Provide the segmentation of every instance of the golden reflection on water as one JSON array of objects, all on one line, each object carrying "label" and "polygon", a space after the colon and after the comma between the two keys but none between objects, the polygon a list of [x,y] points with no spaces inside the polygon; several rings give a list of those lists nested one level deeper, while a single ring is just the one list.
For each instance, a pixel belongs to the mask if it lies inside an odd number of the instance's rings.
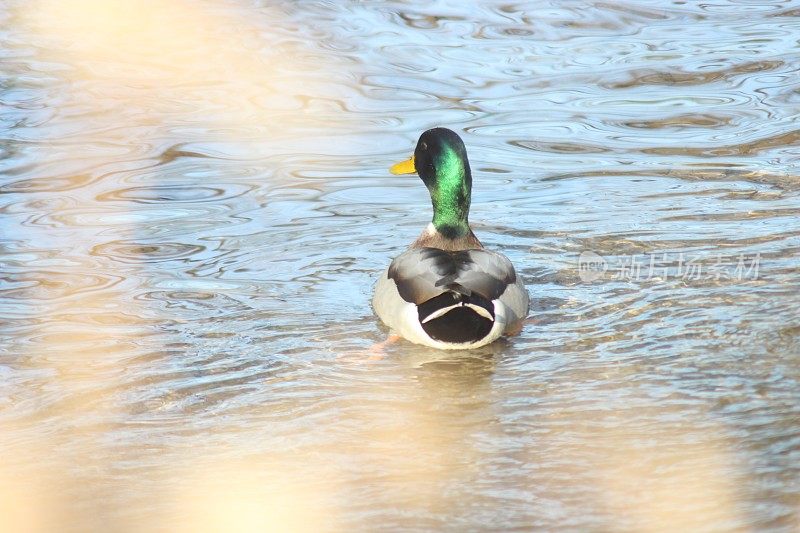
[{"label": "golden reflection on water", "polygon": [[[155,469],[142,487],[142,500],[162,509],[134,529],[167,527],[172,531],[346,531],[343,518],[347,495],[359,496],[349,469],[365,472],[363,479],[380,479],[396,489],[363,507],[394,508],[439,512],[465,504],[446,491],[447,486],[481,485],[479,432],[503,432],[497,419],[494,377],[496,360],[470,357],[442,360],[443,354],[418,352],[404,364],[417,370],[414,380],[352,385],[329,402],[327,413],[338,413],[342,434],[332,436],[328,445],[351,449],[355,465],[329,463],[324,448],[308,449],[300,456],[279,451],[247,461],[228,459],[224,444],[203,453],[188,448],[173,469]],[[66,99],[94,112],[91,131],[69,133],[81,142],[61,150],[76,151],[111,140],[123,141],[129,129],[152,127],[170,121],[177,126],[193,124],[198,107],[207,114],[201,118],[224,136],[262,128],[280,116],[285,129],[293,120],[307,128],[335,126],[330,118],[295,112],[303,73],[329,67],[306,57],[300,64],[279,50],[266,48],[259,28],[233,11],[211,10],[208,4],[175,0],[142,3],[131,0],[39,0],[27,3],[19,18],[38,38],[51,42],[52,59],[65,64]],[[46,273],[32,272],[27,280],[30,300],[36,300],[37,291],[64,284],[63,297],[48,299],[39,320],[48,323],[48,334],[30,346],[40,370],[53,372],[51,389],[39,392],[52,401],[51,416],[89,420],[55,432],[10,422],[0,428],[0,434],[33,434],[40,445],[5,443],[0,478],[0,531],[54,531],[64,523],[93,523],[92,510],[76,507],[71,493],[62,492],[77,464],[95,484],[82,488],[101,502],[105,495],[104,476],[116,459],[110,445],[92,439],[100,427],[126,415],[117,400],[125,389],[125,361],[139,355],[138,341],[150,327],[173,318],[146,307],[120,309],[115,299],[124,289],[100,290],[90,285],[75,290],[75,280],[85,279],[85,264]],[[719,524],[745,522],[736,506],[736,458],[725,439],[684,424],[667,427],[639,426],[648,411],[655,413],[650,419],[677,418],[705,423],[703,416],[641,397],[635,413],[621,409],[603,421],[572,405],[562,405],[564,442],[556,434],[541,441],[548,454],[563,458],[552,476],[575,486],[593,485],[598,507],[606,510],[610,528],[644,532],[707,529]],[[74,228],[70,236],[87,250],[87,261],[100,270],[114,272],[114,264],[88,252],[103,243],[92,228]],[[526,444],[515,452],[521,457],[536,457],[543,452]],[[100,154],[88,154],[95,164],[112,163],[118,157]],[[529,492],[533,488],[522,478],[507,491]],[[90,212],[96,200],[86,197],[75,209]],[[275,10],[267,25],[281,25],[281,15]],[[47,233],[48,227],[29,226],[24,231]],[[580,381],[581,375],[566,375],[564,381]],[[149,267],[143,262],[139,267],[144,278]],[[23,489],[17,482],[21,475],[27,482]]]},{"label": "golden reflection on water", "polygon": [[[178,532],[255,531],[277,532],[284,531],[310,532],[342,530],[338,525],[338,511],[329,488],[323,491],[315,486],[315,480],[298,478],[293,472],[291,462],[282,461],[269,464],[260,464],[255,471],[253,463],[232,462],[215,465],[205,470],[191,469],[185,473],[186,486],[174,494],[160,494],[169,509],[163,518],[147,526],[152,527],[160,524],[172,524],[171,530]],[[325,465],[318,465],[318,475],[322,478],[327,475]],[[329,473],[325,482],[330,488],[331,482]]]},{"label": "golden reflection on water", "polygon": [[[445,490],[453,485],[479,487],[483,481],[475,467],[481,454],[479,433],[503,431],[497,424],[493,391],[495,359],[447,355],[420,349],[404,361],[414,369],[416,380],[351,385],[327,406],[346,430],[327,445],[348,450],[367,479],[379,479],[391,489],[370,502],[349,501],[360,496],[347,465],[326,461],[326,448],[307,447],[300,455],[277,450],[245,460],[228,458],[226,444],[199,451],[187,447],[171,468],[158,468],[132,484],[142,504],[162,510],[129,522],[102,508],[105,491],[103,475],[117,459],[90,437],[97,427],[78,427],[43,439],[37,448],[5,451],[6,465],[25,465],[26,490],[16,490],[19,473],[0,472],[1,506],[0,529],[4,531],[54,531],[64,522],[97,530],[106,511],[121,530],[167,529],[171,531],[348,531],[342,520],[344,506],[357,506],[414,510],[414,514],[441,513],[469,504]],[[551,475],[570,486],[554,487],[551,495],[556,501],[567,489],[590,486],[597,500],[590,506],[605,510],[611,529],[642,532],[713,529],[720,524],[742,523],[736,507],[736,463],[725,440],[683,423],[670,427],[654,427],[651,421],[673,418],[708,425],[704,418],[639,397],[636,404],[597,416],[591,406],[564,405],[559,410],[563,428],[541,441],[542,449],[524,447],[515,453],[533,463],[559,463]],[[91,370],[109,350],[100,333],[88,340],[102,348],[95,353],[82,351],[85,366],[75,367],[73,356],[55,360],[62,392],[71,400],[64,403],[65,414],[103,419],[103,411],[117,408],[102,395],[82,395],[82,383],[102,378]],[[82,489],[98,502],[96,509],[79,508],[61,488],[69,483],[76,464],[95,484]],[[87,338],[65,334],[49,348],[69,351],[73,341]],[[503,489],[521,494],[535,489],[522,478]],[[579,384],[583,376],[571,373],[563,379]],[[419,518],[411,516],[407,525],[419,527]],[[3,427],[3,431],[19,433],[23,427]],[[366,360],[348,364],[368,365],[376,363]],[[136,460],[136,450],[126,460]]]},{"label": "golden reflection on water", "polygon": [[[203,2],[172,0],[138,2],[131,0],[78,0],[67,2],[56,0],[33,0],[20,14],[21,24],[28,26],[38,37],[47,42],[55,60],[68,66],[63,74],[69,81],[69,97],[85,104],[81,109],[93,109],[108,126],[146,127],[172,123],[189,127],[201,117],[203,125],[224,134],[267,125],[279,111],[296,111],[302,82],[297,75],[324,67],[310,57],[293,57],[298,51],[271,47],[269,36],[264,34],[264,27],[280,27],[281,16],[268,8],[259,10],[259,15],[270,19],[249,20],[235,10]],[[312,123],[320,118],[301,114],[281,116],[284,121],[293,118]],[[99,129],[94,141],[100,142],[114,131]],[[195,116],[201,108],[203,117]]]},{"label": "golden reflection on water", "polygon": [[[597,508],[610,517],[615,529],[646,533],[664,531],[701,531],[730,528],[747,521],[738,508],[740,494],[737,489],[744,478],[737,468],[738,462],[722,429],[709,423],[707,416],[646,401],[634,401],[630,407],[620,406],[614,413],[594,414],[590,408],[585,413],[565,409],[565,417],[569,420],[566,431],[573,433],[573,442],[558,449],[565,461],[575,460],[576,464],[586,463],[584,458],[588,455],[595,459],[586,471],[576,471],[574,479],[594,488]],[[654,419],[673,419],[681,422],[672,424],[653,424]]]},{"label": "golden reflection on water", "polygon": [[[255,130],[269,136],[269,124],[281,116],[281,128],[300,121],[307,127],[330,127],[332,121],[305,112],[296,113],[302,85],[300,74],[322,68],[313,58],[294,58],[284,50],[270,48],[262,27],[282,23],[277,13],[263,8],[260,15],[272,14],[273,20],[249,21],[234,10],[214,9],[214,4],[179,0],[32,0],[17,11],[15,21],[47,48],[49,60],[63,65],[57,70],[62,89],[57,117],[48,124],[54,159],[81,161],[92,169],[120,161],[119,151],[105,149],[114,145],[132,151],[131,137],[146,145],[164,143],[162,138],[148,139],[149,131],[191,126],[200,120],[203,128],[216,131],[215,139]],[[114,263],[91,251],[104,242],[93,225],[71,227],[69,242],[58,242],[58,247],[84,247],[84,263],[64,263],[48,272],[32,271],[21,277],[23,298],[44,304],[37,320],[47,324],[48,333],[30,345],[32,366],[53,373],[49,389],[36,392],[51,403],[49,416],[76,420],[73,426],[48,432],[46,419],[31,427],[21,423],[3,423],[0,433],[29,437],[25,444],[4,443],[0,482],[0,531],[55,531],[65,527],[96,529],[106,515],[103,472],[108,471],[116,459],[111,448],[94,438],[107,421],[126,416],[117,400],[125,389],[125,362],[138,356],[138,341],[152,327],[170,320],[137,302],[120,307]],[[155,485],[159,476],[177,476],[186,481],[177,493],[169,489],[153,491],[151,504],[167,503],[170,510],[134,527],[156,528],[171,523],[171,531],[322,531],[330,515],[317,510],[317,497],[290,475],[290,464],[268,464],[269,483],[253,476],[253,466],[237,463],[208,465],[194,450],[186,450],[186,470],[155,472]],[[120,232],[136,233],[138,218],[123,210],[115,214]],[[72,209],[90,216],[97,206],[93,197],[81,194]],[[94,483],[79,488],[71,483],[76,467]],[[23,229],[32,237],[47,238],[48,226],[32,225]],[[107,279],[87,280],[86,267],[110,273]],[[88,495],[98,506],[88,510],[75,505]],[[87,110],[76,129],[70,109]],[[142,261],[140,274],[146,277],[149,266]],[[105,523],[103,529],[114,529],[115,523]]]},{"label": "golden reflection on water", "polygon": [[[171,502],[167,520],[178,518],[179,531],[218,531],[221,526],[241,531],[349,531],[342,517],[344,508],[380,509],[414,509],[424,512],[445,512],[447,506],[456,503],[441,488],[451,483],[470,483],[478,451],[469,442],[464,417],[490,408],[486,401],[490,361],[443,362],[443,372],[419,369],[424,376],[418,381],[377,385],[373,388],[355,385],[329,408],[341,414],[339,424],[348,428],[344,435],[333,437],[329,447],[349,451],[357,461],[357,465],[327,462],[325,455],[330,449],[313,447],[298,454],[288,454],[278,450],[266,457],[254,457],[245,462],[232,462],[203,471],[189,461],[185,478],[188,489],[160,496]],[[378,478],[395,489],[368,500],[359,495],[365,488],[346,481],[354,469],[366,473],[365,479]],[[483,413],[478,420],[491,419],[490,413]],[[354,398],[372,398],[366,402],[353,402]],[[408,525],[414,527],[417,519],[409,517]],[[380,528],[380,519],[376,517],[375,526]],[[209,464],[209,459],[202,459],[200,464]]]}]

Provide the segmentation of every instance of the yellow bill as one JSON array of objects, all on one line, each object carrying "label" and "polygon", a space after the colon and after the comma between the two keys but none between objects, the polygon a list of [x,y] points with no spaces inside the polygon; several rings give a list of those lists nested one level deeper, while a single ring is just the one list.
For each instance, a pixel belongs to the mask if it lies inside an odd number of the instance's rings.
[{"label": "yellow bill", "polygon": [[411,174],[416,173],[415,162],[413,155],[411,158],[405,161],[396,164],[390,167],[390,172],[393,174]]}]

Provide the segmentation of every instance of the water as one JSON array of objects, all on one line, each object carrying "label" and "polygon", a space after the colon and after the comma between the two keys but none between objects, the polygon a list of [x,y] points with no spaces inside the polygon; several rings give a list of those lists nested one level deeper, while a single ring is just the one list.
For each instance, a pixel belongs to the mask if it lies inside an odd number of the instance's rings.
[{"label": "water", "polygon": [[[337,2],[5,1],[0,8],[0,194],[0,429],[3,530],[139,530],[566,529],[604,531],[711,530],[798,530],[800,508],[800,217],[797,148],[799,3],[754,1],[678,2]],[[409,155],[421,130],[440,125],[459,131],[469,149],[475,184],[471,222],[485,245],[508,254],[527,281],[534,307],[523,334],[470,353],[442,353],[401,342],[374,350],[386,335],[369,306],[374,279],[431,218],[427,193],[417,178],[390,176],[387,167]]]}]

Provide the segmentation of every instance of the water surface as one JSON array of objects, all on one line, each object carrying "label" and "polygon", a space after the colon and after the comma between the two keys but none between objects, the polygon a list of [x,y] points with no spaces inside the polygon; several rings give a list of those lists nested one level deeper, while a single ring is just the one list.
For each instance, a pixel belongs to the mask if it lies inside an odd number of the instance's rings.
[{"label": "water surface", "polygon": [[[800,523],[800,225],[798,141],[800,3],[792,2],[407,2],[105,1],[9,0],[0,5],[0,431],[0,490],[6,525],[51,532],[68,523],[86,529],[422,530],[796,530]],[[374,350],[387,334],[370,310],[371,287],[381,271],[430,220],[429,198],[418,178],[390,176],[386,169],[409,155],[421,130],[444,125],[463,135],[475,174],[471,222],[483,243],[510,256],[533,296],[531,320],[519,336],[473,352],[443,353],[401,342]]]}]

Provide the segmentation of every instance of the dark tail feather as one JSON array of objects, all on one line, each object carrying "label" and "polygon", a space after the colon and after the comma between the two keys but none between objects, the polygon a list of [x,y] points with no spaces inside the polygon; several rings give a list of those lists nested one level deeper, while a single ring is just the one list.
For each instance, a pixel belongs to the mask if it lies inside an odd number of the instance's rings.
[{"label": "dark tail feather", "polygon": [[[442,342],[455,343],[475,342],[485,337],[491,330],[494,324],[494,306],[492,302],[478,294],[470,291],[457,284],[448,285],[448,291],[423,303],[418,306],[418,316],[423,329],[431,338]],[[480,307],[485,313],[480,312],[470,306]]]}]

